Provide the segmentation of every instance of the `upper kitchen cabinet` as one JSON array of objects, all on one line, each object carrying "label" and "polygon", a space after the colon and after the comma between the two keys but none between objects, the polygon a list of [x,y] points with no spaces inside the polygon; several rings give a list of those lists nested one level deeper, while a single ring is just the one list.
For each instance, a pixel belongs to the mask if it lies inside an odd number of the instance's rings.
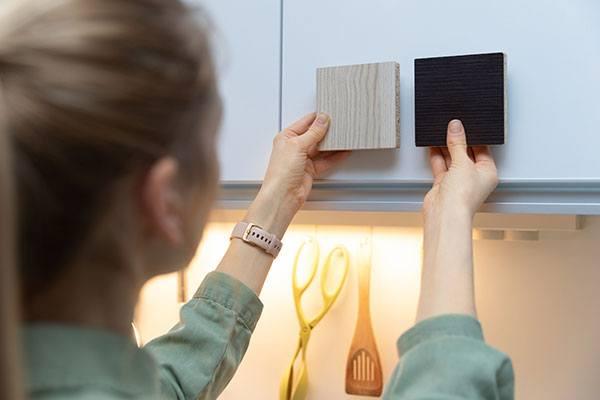
[{"label": "upper kitchen cabinet", "polygon": [[272,139],[279,130],[280,85],[281,5],[279,0],[230,1],[225,0],[187,0],[190,4],[199,6],[209,14],[212,40],[221,92],[224,105],[224,115],[219,146],[221,165],[221,178],[224,183],[235,181],[257,181],[262,179],[271,149]]},{"label": "upper kitchen cabinet", "polygon": [[[426,149],[414,147],[414,59],[426,57],[480,53],[505,52],[507,62],[508,126],[505,146],[493,147],[502,183],[483,209],[487,211],[545,213],[600,214],[600,76],[600,3],[592,0],[575,0],[558,2],[509,0],[497,1],[460,0],[448,1],[436,0],[402,1],[380,0],[284,0],[282,14],[282,121],[284,125],[316,107],[316,69],[320,67],[394,61],[400,64],[400,149],[356,151],[342,168],[316,185],[308,208],[368,210],[414,210],[419,208],[423,196],[430,184]],[[251,189],[250,185],[232,186],[225,203],[232,204]],[[252,24],[259,32],[262,27]]]}]

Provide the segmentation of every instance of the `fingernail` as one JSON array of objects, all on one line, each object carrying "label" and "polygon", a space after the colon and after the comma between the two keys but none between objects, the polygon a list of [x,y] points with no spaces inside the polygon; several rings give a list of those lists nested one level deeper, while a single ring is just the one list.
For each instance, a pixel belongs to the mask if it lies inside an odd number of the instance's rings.
[{"label": "fingernail", "polygon": [[460,120],[456,119],[455,119],[450,122],[449,127],[450,132],[456,134],[461,133],[463,125],[462,124]]},{"label": "fingernail", "polygon": [[328,115],[324,113],[320,113],[317,117],[316,122],[321,125],[326,125],[329,120],[329,116]]}]

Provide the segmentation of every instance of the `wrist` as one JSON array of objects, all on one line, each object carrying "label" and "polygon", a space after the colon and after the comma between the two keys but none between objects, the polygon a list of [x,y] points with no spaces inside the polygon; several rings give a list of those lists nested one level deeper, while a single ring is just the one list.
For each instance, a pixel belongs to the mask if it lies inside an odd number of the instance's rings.
[{"label": "wrist", "polygon": [[433,228],[440,227],[447,224],[451,226],[457,225],[460,226],[472,226],[474,217],[474,213],[467,207],[459,205],[458,206],[446,207],[436,207],[435,209],[425,210],[423,214],[424,216],[424,228]]},{"label": "wrist", "polygon": [[444,210],[425,216],[424,225],[424,240],[423,244],[428,250],[428,256],[435,254],[440,250],[444,251],[453,249],[459,251],[472,241],[473,218],[471,214],[468,210],[460,209],[454,209],[450,210]]},{"label": "wrist", "polygon": [[295,214],[295,212],[287,205],[284,197],[269,191],[261,189],[248,210],[244,219],[248,222],[254,223],[260,226],[265,230],[275,235],[281,240]]}]

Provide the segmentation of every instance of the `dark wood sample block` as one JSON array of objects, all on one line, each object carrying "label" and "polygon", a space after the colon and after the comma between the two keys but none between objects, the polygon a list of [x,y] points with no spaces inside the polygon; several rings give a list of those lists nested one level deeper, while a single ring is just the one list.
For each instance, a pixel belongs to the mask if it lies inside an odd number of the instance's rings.
[{"label": "dark wood sample block", "polygon": [[480,54],[416,59],[414,64],[415,72],[415,142],[417,146],[446,146],[447,123],[453,119],[460,119],[464,124],[469,145],[495,145],[504,144],[506,133],[506,101],[505,80],[506,72],[505,55],[501,53]]}]

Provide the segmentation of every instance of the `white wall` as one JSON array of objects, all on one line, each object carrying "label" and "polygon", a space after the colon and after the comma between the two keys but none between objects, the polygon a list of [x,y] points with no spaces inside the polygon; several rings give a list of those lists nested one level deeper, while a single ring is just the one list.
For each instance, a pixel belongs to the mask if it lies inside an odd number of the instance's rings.
[{"label": "white wall", "polygon": [[[533,242],[475,241],[476,283],[479,312],[488,342],[512,355],[517,375],[517,398],[529,400],[597,399],[600,388],[600,287],[600,217],[585,218],[583,231],[542,235],[542,240]],[[221,398],[226,399],[277,399],[280,376],[286,367],[296,344],[298,330],[290,289],[292,258],[302,238],[316,233],[324,252],[335,243],[342,243],[353,251],[362,237],[370,233],[367,227],[346,227],[302,225],[292,227],[286,236],[284,249],[274,265],[261,297],[266,306],[248,352],[237,374]],[[413,324],[418,294],[421,254],[421,228],[374,227],[372,302],[373,321],[386,379],[397,361],[395,346],[396,337]],[[341,399],[352,398],[344,393],[345,362],[354,327],[357,303],[356,271],[353,264],[348,283],[334,307],[314,331],[309,350],[310,399]],[[153,280],[145,288],[138,308],[137,323],[145,341],[167,330],[177,320],[176,278],[172,275]],[[226,247],[231,224],[211,224],[188,274],[190,295],[206,273],[215,267]],[[309,293],[308,306],[315,306],[318,293]]]}]

